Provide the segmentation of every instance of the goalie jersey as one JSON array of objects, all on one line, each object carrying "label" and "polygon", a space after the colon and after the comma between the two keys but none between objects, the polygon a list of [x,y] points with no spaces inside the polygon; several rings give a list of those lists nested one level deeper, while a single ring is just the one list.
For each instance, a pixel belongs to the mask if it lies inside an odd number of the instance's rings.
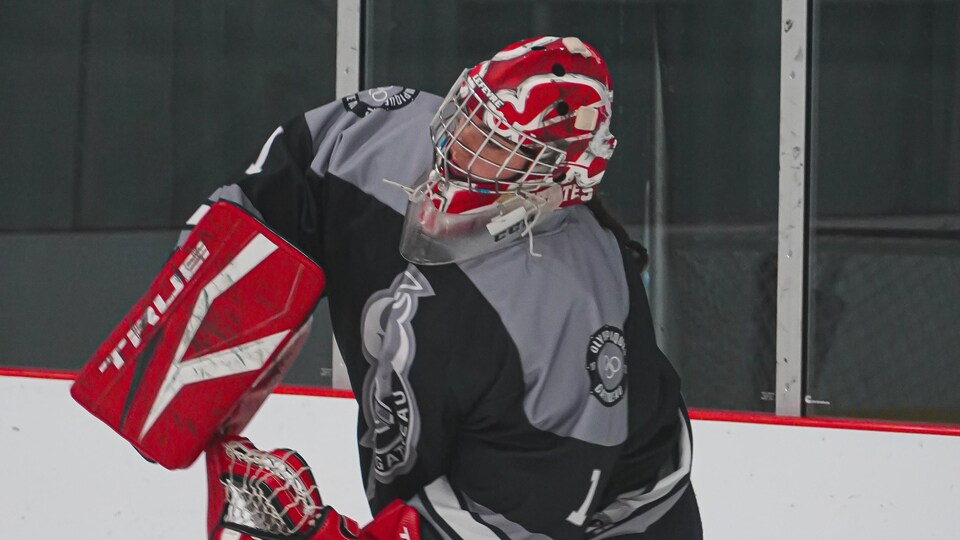
[{"label": "goalie jersey", "polygon": [[276,128],[247,170],[210,197],[239,203],[323,267],[332,326],[360,407],[358,438],[364,486],[374,514],[397,498],[419,510],[424,538],[607,538],[641,533],[665,514],[688,489],[692,447],[677,374],[657,347],[640,268],[584,205],[572,205],[553,212],[534,227],[533,256],[527,241],[461,263],[432,266],[411,265],[398,251],[407,198],[405,191],[390,182],[409,187],[431,164],[433,148],[427,126],[440,103],[439,97],[407,88],[391,87],[365,91],[311,111]]}]

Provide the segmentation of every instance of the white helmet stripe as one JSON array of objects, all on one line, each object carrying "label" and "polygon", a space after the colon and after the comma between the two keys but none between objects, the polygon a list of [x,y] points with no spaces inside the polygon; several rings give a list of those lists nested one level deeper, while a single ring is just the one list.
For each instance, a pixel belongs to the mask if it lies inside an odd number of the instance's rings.
[{"label": "white helmet stripe", "polygon": [[544,46],[558,40],[558,37],[550,36],[546,36],[517,47],[511,50],[498,52],[492,59],[494,61],[499,61],[508,60],[520,57],[530,52],[530,48],[538,46]]},{"label": "white helmet stripe", "polygon": [[558,77],[552,74],[544,74],[530,77],[519,84],[516,91],[508,90],[501,90],[496,93],[503,101],[511,103],[518,113],[523,113],[530,93],[539,85],[550,84],[557,82],[566,82],[586,85],[595,90],[600,97],[602,106],[610,107],[612,97],[604,84],[590,77],[577,74],[567,74]]}]

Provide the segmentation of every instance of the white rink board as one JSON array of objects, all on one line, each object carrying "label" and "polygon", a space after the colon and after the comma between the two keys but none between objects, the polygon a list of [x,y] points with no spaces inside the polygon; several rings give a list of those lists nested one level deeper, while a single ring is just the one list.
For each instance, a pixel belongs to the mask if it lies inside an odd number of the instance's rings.
[{"label": "white rink board", "polygon": [[694,421],[694,453],[693,480],[700,502],[706,539],[820,540],[835,539],[960,540],[960,437],[707,421]]},{"label": "white rink board", "polygon": [[[0,540],[68,539],[77,540],[201,540],[206,538],[206,479],[202,456],[189,470],[171,471],[147,462],[124,440],[77,404],[69,395],[70,382],[0,376]],[[357,519],[367,521],[371,518],[360,484],[359,462],[354,441],[357,403],[349,399],[272,395],[244,433],[260,448],[288,447],[300,451],[313,469],[325,501]]]},{"label": "white rink board", "polygon": [[[888,433],[706,421],[695,421],[694,481],[702,511],[706,538],[723,540],[858,539],[960,539],[960,464],[960,437]],[[76,540],[130,539],[143,540],[184,540],[205,538],[205,480],[201,462],[184,471],[171,472],[144,461],[130,446],[73,402],[68,393],[70,382],[0,376],[0,538],[14,540],[69,538]],[[325,499],[346,514],[366,522],[370,517],[362,492],[355,440],[356,404],[350,399],[273,395],[245,433],[262,449],[283,446],[298,449],[313,467]]]}]

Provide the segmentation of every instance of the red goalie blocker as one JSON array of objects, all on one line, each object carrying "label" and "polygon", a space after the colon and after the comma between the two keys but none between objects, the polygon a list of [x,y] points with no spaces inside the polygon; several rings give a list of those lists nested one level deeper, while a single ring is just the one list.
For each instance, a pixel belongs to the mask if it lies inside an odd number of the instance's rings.
[{"label": "red goalie blocker", "polygon": [[105,341],[82,370],[70,392],[80,404],[134,445],[142,454],[169,469],[187,468],[196,460],[210,441],[222,434],[239,434],[279,382],[306,340],[309,319],[326,282],[321,268],[241,209],[227,202],[214,203],[150,286],[149,290]]}]

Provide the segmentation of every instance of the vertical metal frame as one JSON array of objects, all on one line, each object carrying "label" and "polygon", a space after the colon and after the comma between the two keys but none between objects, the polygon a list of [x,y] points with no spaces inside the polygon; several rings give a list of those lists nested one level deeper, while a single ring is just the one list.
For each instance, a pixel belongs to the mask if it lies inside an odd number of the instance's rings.
[{"label": "vertical metal frame", "polygon": [[361,71],[361,53],[360,49],[361,29],[361,0],[338,0],[337,7],[336,80],[336,98],[341,98],[359,91]]},{"label": "vertical metal frame", "polygon": [[[362,0],[337,0],[336,83],[336,95],[338,99],[360,91],[361,69]],[[345,365],[334,335],[333,340],[332,363],[332,387],[339,389],[350,389],[350,382]]]},{"label": "vertical metal frame", "polygon": [[806,252],[808,225],[807,146],[809,38],[809,0],[782,0],[781,27],[781,74],[780,97],[778,248],[776,346],[777,363],[776,376],[776,414],[786,416],[801,416],[803,412],[805,343]]}]

